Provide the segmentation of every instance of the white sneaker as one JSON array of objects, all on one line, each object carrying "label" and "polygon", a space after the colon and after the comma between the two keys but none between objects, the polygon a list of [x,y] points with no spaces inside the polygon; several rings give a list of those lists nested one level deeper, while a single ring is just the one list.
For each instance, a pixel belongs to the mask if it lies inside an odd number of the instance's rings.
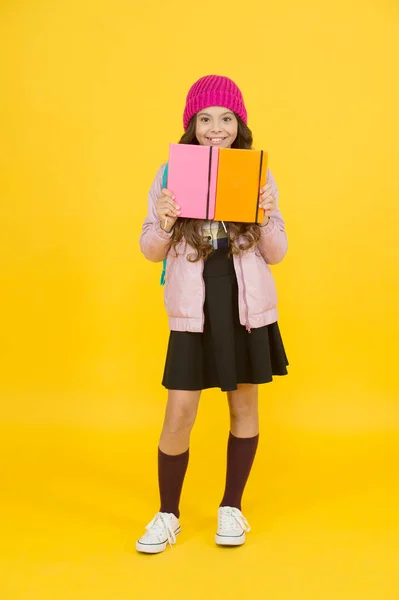
[{"label": "white sneaker", "polygon": [[217,545],[234,546],[238,546],[244,544],[246,540],[245,532],[250,532],[250,527],[248,522],[239,509],[232,507],[220,507],[218,511],[218,528],[215,540]]},{"label": "white sneaker", "polygon": [[172,513],[164,513],[158,512],[150,523],[146,527],[146,532],[136,543],[136,550],[143,553],[159,553],[164,551],[168,544],[171,546],[176,543],[176,536],[180,533],[181,529],[178,518]]}]

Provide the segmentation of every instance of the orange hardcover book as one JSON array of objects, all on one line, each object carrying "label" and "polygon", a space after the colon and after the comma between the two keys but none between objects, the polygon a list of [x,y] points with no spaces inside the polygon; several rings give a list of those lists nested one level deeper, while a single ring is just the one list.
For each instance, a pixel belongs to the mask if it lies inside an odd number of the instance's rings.
[{"label": "orange hardcover book", "polygon": [[266,180],[268,156],[266,152],[254,150],[230,149],[219,148],[219,159],[216,195],[216,206],[214,219],[218,221],[237,222],[262,223],[264,216],[264,210],[259,208],[260,188],[266,184]]}]

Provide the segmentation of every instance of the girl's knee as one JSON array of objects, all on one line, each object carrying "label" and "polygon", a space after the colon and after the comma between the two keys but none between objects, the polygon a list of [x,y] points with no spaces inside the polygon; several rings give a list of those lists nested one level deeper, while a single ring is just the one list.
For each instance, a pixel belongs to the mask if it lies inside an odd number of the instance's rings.
[{"label": "girl's knee", "polygon": [[229,395],[229,408],[231,417],[238,419],[245,419],[258,414],[258,403],[257,386],[242,386],[237,389],[239,390]]},{"label": "girl's knee", "polygon": [[177,433],[184,431],[191,430],[195,422],[197,412],[196,407],[188,405],[181,405],[168,411],[165,420],[164,429],[168,431],[168,433]]}]

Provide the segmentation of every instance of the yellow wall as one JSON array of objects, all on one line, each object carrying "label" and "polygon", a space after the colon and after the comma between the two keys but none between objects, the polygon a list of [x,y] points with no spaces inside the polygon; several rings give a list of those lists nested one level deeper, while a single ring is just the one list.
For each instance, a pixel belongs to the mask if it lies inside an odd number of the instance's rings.
[{"label": "yellow wall", "polygon": [[[160,384],[168,332],[159,280],[160,268],[141,257],[137,241],[146,210],[146,196],[156,170],[167,157],[168,142],[179,139],[185,95],[192,82],[207,73],[225,74],[235,79],[244,92],[256,146],[267,150],[280,191],[280,206],[286,220],[290,249],[285,261],[274,269],[280,297],[280,323],[291,364],[289,377],[261,389],[262,423],[266,447],[260,455],[258,477],[267,495],[268,481],[280,481],[282,470],[295,478],[296,469],[289,458],[298,453],[316,469],[315,455],[325,456],[331,472],[344,468],[351,453],[356,457],[361,482],[369,473],[369,457],[379,455],[385,466],[384,440],[396,435],[399,422],[397,368],[399,287],[398,276],[398,176],[399,96],[397,80],[399,8],[394,0],[235,2],[203,2],[197,6],[178,0],[147,3],[124,0],[13,2],[0,3],[0,52],[5,74],[1,79],[1,219],[0,254],[2,327],[0,347],[3,451],[16,459],[9,467],[10,484],[28,455],[35,456],[37,435],[44,445],[36,463],[44,474],[52,469],[49,455],[59,453],[70,432],[86,432],[76,447],[76,464],[88,438],[101,481],[101,462],[109,460],[110,447],[119,461],[128,456],[123,472],[126,479],[138,447],[149,466],[140,510],[146,511],[156,490],[153,457],[165,399]],[[227,420],[225,401],[216,391],[205,394],[193,442],[197,457],[185,501],[195,498],[195,480],[204,482],[206,471],[199,457],[219,456],[217,476],[222,476]],[[399,454],[397,437],[392,437],[391,456]],[[267,479],[261,466],[271,452]],[[274,593],[273,600],[300,596]],[[285,491],[292,496],[289,482],[284,480]],[[141,528],[149,513],[136,523]],[[26,440],[22,450],[16,439]]]}]

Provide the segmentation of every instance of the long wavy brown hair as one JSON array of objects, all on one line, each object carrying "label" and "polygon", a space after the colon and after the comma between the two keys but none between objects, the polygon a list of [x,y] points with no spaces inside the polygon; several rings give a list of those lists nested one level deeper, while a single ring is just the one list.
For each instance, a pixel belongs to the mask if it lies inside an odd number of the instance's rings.
[{"label": "long wavy brown hair", "polygon": [[[196,262],[202,259],[206,260],[214,251],[213,247],[209,243],[203,236],[203,225],[204,221],[196,219],[177,219],[174,227],[170,245],[170,249],[176,249],[176,246],[183,240],[195,249],[195,254],[191,254],[187,257],[190,262]],[[225,223],[228,230],[230,238],[229,242],[230,252],[233,254],[238,254],[242,251],[248,250],[256,246],[260,238],[260,232],[259,225],[255,224],[241,223],[231,223]],[[236,115],[238,123],[238,134],[231,148],[248,149],[252,149],[253,137],[251,131],[238,115]],[[195,114],[190,122],[186,131],[178,143],[183,144],[199,145],[196,135],[196,121],[197,117]]]}]

